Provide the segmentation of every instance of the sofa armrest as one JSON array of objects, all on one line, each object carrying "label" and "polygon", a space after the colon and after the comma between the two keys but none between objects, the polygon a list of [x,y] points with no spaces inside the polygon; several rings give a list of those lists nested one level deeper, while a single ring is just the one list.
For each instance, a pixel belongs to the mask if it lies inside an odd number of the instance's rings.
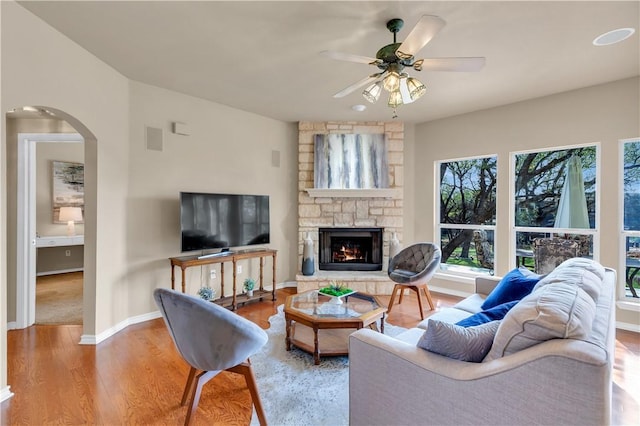
[{"label": "sofa armrest", "polygon": [[501,279],[501,277],[482,275],[484,276],[477,276],[475,279],[475,293],[486,295],[490,294],[493,289],[497,286]]},{"label": "sofa armrest", "polygon": [[583,359],[587,342],[578,341],[564,342],[546,342],[513,355],[485,363],[468,363],[441,356],[368,329],[362,329],[349,336],[349,373],[350,425],[479,424],[558,424],[570,418],[578,424],[606,424],[610,422],[606,391],[610,378],[606,358]]}]

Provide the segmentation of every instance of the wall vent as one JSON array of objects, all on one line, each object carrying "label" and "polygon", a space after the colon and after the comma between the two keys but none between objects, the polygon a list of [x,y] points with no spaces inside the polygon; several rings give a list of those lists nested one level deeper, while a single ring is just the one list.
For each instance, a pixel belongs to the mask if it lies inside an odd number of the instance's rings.
[{"label": "wall vent", "polygon": [[145,139],[146,137],[146,146],[148,150],[163,151],[163,133],[162,129],[146,126]]}]

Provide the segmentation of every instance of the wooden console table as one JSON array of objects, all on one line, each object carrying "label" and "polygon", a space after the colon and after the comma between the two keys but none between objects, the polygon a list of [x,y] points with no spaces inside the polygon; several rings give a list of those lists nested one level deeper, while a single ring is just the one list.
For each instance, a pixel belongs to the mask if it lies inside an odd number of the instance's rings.
[{"label": "wooden console table", "polygon": [[[177,257],[170,258],[171,268],[171,288],[175,290],[175,266],[181,267],[181,289],[184,294],[186,288],[185,271],[188,267],[220,263],[220,274],[221,284],[220,297],[213,301],[223,307],[229,307],[234,311],[237,307],[238,303],[245,303],[252,300],[261,300],[271,292],[272,301],[276,300],[275,292],[276,286],[276,262],[277,250],[267,249],[248,249],[246,250],[232,251],[211,257],[205,257],[201,258],[197,255]],[[236,294],[237,282],[237,260],[259,258],[260,262],[259,289],[253,291],[253,296],[249,297],[246,293]],[[264,290],[263,281],[264,259],[267,257],[272,257],[273,279],[272,291]],[[232,296],[224,296],[224,262],[232,262],[233,265],[232,270],[233,277],[232,284]]]}]

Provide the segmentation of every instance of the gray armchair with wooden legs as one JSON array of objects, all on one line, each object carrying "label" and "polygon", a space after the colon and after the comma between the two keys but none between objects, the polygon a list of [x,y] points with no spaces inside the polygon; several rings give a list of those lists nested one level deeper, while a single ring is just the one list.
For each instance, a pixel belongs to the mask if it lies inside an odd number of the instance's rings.
[{"label": "gray armchair with wooden legs", "polygon": [[154,298],[161,312],[168,330],[179,353],[191,367],[180,405],[185,405],[190,394],[190,401],[184,425],[190,424],[193,413],[197,407],[203,386],[221,371],[228,371],[244,375],[261,426],[267,425],[249,358],[260,350],[268,340],[267,334],[256,324],[216,304],[172,290],[160,288],[154,291]]},{"label": "gray armchair with wooden legs", "polygon": [[424,242],[414,244],[403,249],[389,261],[388,275],[391,280],[396,283],[394,287],[388,309],[389,314],[391,311],[398,291],[400,291],[399,303],[402,303],[405,288],[416,292],[420,311],[420,317],[424,320],[422,297],[421,291],[425,294],[431,310],[435,308],[428,288],[427,283],[439,268],[441,256],[441,251],[439,247],[432,243]]}]

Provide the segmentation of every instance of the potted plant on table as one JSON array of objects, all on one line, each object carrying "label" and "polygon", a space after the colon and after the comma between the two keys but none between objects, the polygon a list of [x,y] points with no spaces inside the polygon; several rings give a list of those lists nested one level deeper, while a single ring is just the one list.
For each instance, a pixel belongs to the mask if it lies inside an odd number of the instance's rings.
[{"label": "potted plant on table", "polygon": [[244,289],[246,292],[248,297],[252,297],[256,282],[253,278],[246,278],[244,281],[243,285]]},{"label": "potted plant on table", "polygon": [[199,289],[197,294],[203,299],[207,301],[211,301],[214,300],[216,293],[214,289],[208,286],[204,286]]},{"label": "potted plant on table", "polygon": [[319,293],[332,297],[331,303],[338,304],[342,304],[343,302],[341,298],[355,293],[355,291],[347,287],[343,284],[338,282],[332,281],[329,286],[319,289]]}]

